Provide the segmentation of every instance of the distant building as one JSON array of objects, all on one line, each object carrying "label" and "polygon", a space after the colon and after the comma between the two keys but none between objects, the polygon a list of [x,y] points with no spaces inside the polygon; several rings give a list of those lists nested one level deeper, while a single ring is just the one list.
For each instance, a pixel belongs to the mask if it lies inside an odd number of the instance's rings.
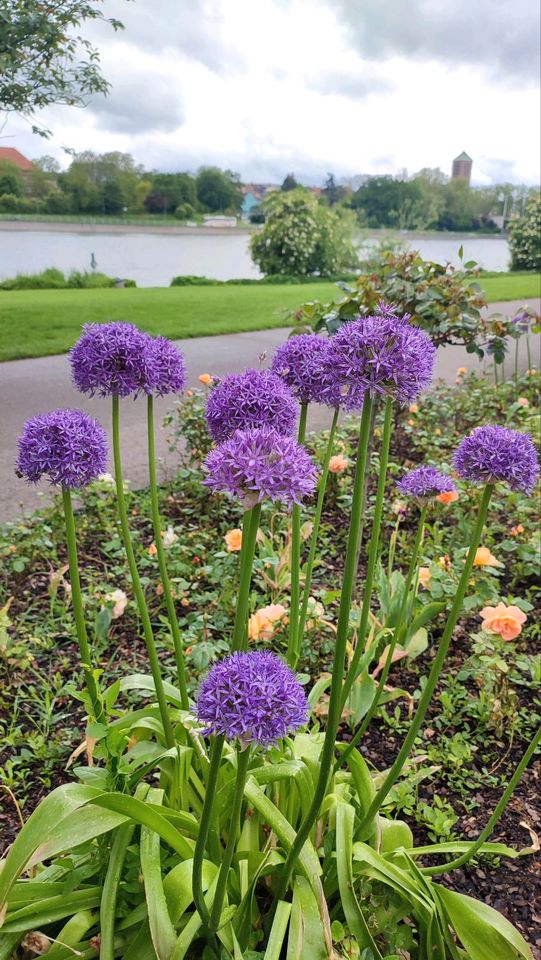
[{"label": "distant building", "polygon": [[34,168],[33,164],[23,155],[16,149],[11,147],[10,147],[0,147],[0,162],[5,161],[14,164],[23,173],[30,173]]},{"label": "distant building", "polygon": [[452,169],[452,179],[461,179],[466,181],[469,186],[471,179],[473,161],[464,150],[462,153],[453,160]]},{"label": "distant building", "polygon": [[221,215],[217,215],[213,216],[208,216],[204,218],[204,226],[220,229],[221,228],[228,228],[235,227],[237,223],[237,219],[235,216]]}]

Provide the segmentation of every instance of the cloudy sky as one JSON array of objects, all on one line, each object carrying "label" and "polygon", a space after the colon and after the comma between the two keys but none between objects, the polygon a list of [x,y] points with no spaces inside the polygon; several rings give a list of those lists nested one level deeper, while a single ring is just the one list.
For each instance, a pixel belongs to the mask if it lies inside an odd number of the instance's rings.
[{"label": "cloudy sky", "polygon": [[307,183],[320,183],[329,170],[340,177],[363,173],[389,173],[438,166],[448,173],[454,156],[465,149],[474,159],[474,181],[483,184],[501,180],[536,183],[540,180],[539,77],[539,4],[532,0],[229,0],[104,0],[105,13],[122,19],[126,30],[116,34],[102,23],[86,30],[100,50],[103,70],[113,87],[108,98],[95,98],[85,109],[51,108],[39,118],[55,132],[49,143],[32,134],[25,123],[11,117],[3,132],[3,145],[13,145],[32,158],[48,152],[67,164],[64,148],[127,151],[148,168],[164,170],[195,169],[205,163],[236,169],[245,181],[277,181],[290,170]]}]

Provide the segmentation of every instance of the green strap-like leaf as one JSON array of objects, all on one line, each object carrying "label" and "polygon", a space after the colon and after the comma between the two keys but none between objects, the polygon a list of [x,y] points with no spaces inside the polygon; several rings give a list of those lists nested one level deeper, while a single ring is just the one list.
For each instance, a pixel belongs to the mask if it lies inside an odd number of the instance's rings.
[{"label": "green strap-like leaf", "polygon": [[152,806],[130,796],[118,793],[101,794],[90,802],[99,806],[120,813],[153,830],[184,859],[190,858],[193,853],[193,845],[176,830],[173,825]]},{"label": "green strap-like leaf", "polygon": [[371,934],[355,894],[352,861],[353,833],[355,817],[354,808],[349,804],[342,803],[337,806],[336,815],[336,857],[338,881],[342,906],[349,929],[361,948],[370,948],[376,960],[381,960],[382,956]]},{"label": "green strap-like leaf", "polygon": [[329,945],[325,946],[325,937],[317,904],[312,890],[307,880],[303,877],[297,876],[294,880],[292,905],[287,952],[287,960],[328,960],[332,955],[332,944],[329,951]]},{"label": "green strap-like leaf", "polygon": [[[162,878],[160,851],[160,836],[148,826],[142,826],[141,831],[140,856],[148,913],[148,917],[152,940],[154,945],[158,960],[169,960],[175,946],[177,938],[168,910]],[[157,804],[163,800],[163,791],[155,788],[150,788],[147,798]]]},{"label": "green strap-like leaf", "polygon": [[267,947],[263,960],[280,960],[283,945],[292,908],[290,903],[283,901],[279,901],[277,907],[269,937]]},{"label": "green strap-like leaf", "polygon": [[48,960],[64,960],[71,955],[76,960],[76,953],[73,951],[80,946],[87,933],[96,923],[97,915],[87,910],[79,912],[72,916],[56,935],[57,943],[52,943],[47,953]]},{"label": "green strap-like leaf", "polygon": [[519,932],[506,918],[489,906],[466,895],[457,893],[437,884],[433,884],[434,890],[443,905],[447,917],[471,960],[516,960],[517,954],[525,960],[534,960],[531,949]]}]

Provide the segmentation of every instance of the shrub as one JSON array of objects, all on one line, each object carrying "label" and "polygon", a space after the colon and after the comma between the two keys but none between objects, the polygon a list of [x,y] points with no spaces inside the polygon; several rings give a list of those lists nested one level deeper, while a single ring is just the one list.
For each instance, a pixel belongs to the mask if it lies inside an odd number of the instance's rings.
[{"label": "shrub", "polygon": [[526,206],[523,216],[512,220],[509,229],[509,243],[511,251],[511,270],[518,270],[537,271],[541,270],[541,194],[531,197]]},{"label": "shrub", "polygon": [[183,275],[173,278],[170,284],[171,287],[182,286],[205,286],[218,285],[221,281],[208,278],[204,276],[190,275]]},{"label": "shrub", "polygon": [[315,197],[305,189],[296,189],[283,192],[276,191],[267,195],[262,205],[265,216],[265,226],[251,241],[252,257],[262,272],[269,275],[284,274],[303,276],[318,274],[325,276],[354,267],[358,259],[351,242],[352,222],[347,215],[319,205]]},{"label": "shrub", "polygon": [[115,280],[102,273],[95,273],[84,271],[71,271],[65,285],[70,288],[90,289],[99,288],[112,288],[115,284]]},{"label": "shrub", "polygon": [[[102,273],[72,271],[67,279],[62,271],[55,268],[48,268],[40,273],[29,275],[19,274],[14,278],[6,280],[0,283],[0,289],[8,291],[19,290],[44,289],[78,289],[110,288],[116,286],[116,280]],[[137,283],[133,280],[123,280],[123,286],[128,287],[135,287]]]}]

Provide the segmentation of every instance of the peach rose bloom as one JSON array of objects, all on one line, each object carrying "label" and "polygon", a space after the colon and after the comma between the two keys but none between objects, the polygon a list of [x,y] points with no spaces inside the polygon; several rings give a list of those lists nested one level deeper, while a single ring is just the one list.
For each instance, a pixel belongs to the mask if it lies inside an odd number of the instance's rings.
[{"label": "peach rose bloom", "polygon": [[419,570],[418,579],[419,585],[426,589],[428,589],[431,578],[431,573],[429,568],[425,567],[420,567]]},{"label": "peach rose bloom", "polygon": [[270,639],[273,633],[273,624],[282,620],[286,613],[286,608],[280,604],[272,604],[255,612],[249,619],[248,630],[249,640]]},{"label": "peach rose bloom", "polygon": [[236,552],[241,550],[242,544],[242,530],[238,527],[227,532],[224,538],[229,552]]},{"label": "peach rose bloom", "polygon": [[447,491],[435,496],[437,501],[443,504],[449,504],[457,501],[459,497],[458,491]]},{"label": "peach rose bloom", "polygon": [[415,403],[413,403],[409,405],[409,413],[414,414],[418,413],[419,409],[418,405]]},{"label": "peach rose bloom", "polygon": [[112,618],[115,619],[119,618],[123,613],[126,607],[128,600],[125,592],[120,589],[116,589],[105,596],[106,601],[114,603],[114,606],[112,612]]},{"label": "peach rose bloom", "polygon": [[520,406],[524,407],[528,407],[529,406],[529,402],[527,398],[525,397],[518,397],[517,402]]},{"label": "peach rose bloom", "polygon": [[495,567],[500,565],[497,559],[490,551],[487,547],[482,546],[477,549],[473,564],[475,566],[486,566]]},{"label": "peach rose bloom", "polygon": [[503,602],[499,602],[496,607],[486,607],[480,612],[480,616],[483,618],[482,627],[486,632],[500,635],[504,641],[512,640],[519,636],[523,625],[527,619],[526,615],[515,605],[506,606]]},{"label": "peach rose bloom", "polygon": [[467,374],[467,368],[463,367],[459,367],[457,370],[457,377],[459,377],[463,376]]},{"label": "peach rose bloom", "polygon": [[334,456],[330,458],[329,465],[329,469],[331,473],[338,474],[344,472],[347,468],[349,464],[348,459],[341,454]]},{"label": "peach rose bloom", "polygon": [[155,556],[157,553],[157,548],[155,543],[153,541],[148,548],[148,554],[151,556]]},{"label": "peach rose bloom", "polygon": [[510,532],[513,536],[517,536],[523,533],[524,533],[525,527],[521,524],[515,525],[517,526],[512,527]]},{"label": "peach rose bloom", "polygon": [[211,375],[207,374],[201,374],[198,378],[201,383],[205,385],[209,385],[213,381],[213,377]]}]

